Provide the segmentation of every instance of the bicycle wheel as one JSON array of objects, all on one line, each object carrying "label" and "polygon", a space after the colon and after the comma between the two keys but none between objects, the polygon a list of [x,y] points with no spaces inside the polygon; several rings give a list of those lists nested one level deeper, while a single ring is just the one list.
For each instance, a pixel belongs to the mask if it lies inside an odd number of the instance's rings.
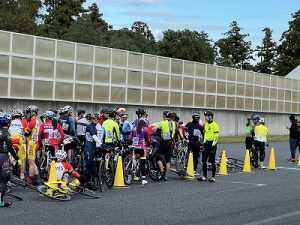
[{"label": "bicycle wheel", "polygon": [[48,178],[48,168],[46,168],[47,166],[47,160],[45,156],[42,156],[39,161],[38,166],[40,177],[42,180],[46,181]]},{"label": "bicycle wheel", "polygon": [[[154,181],[158,181],[162,180],[166,173],[166,163],[164,157],[159,154],[156,154],[149,156],[148,161],[148,173],[150,178]],[[158,166],[158,161],[161,161],[163,166],[163,171],[160,171],[159,164]]]},{"label": "bicycle wheel", "polygon": [[100,198],[100,196],[95,192],[87,188],[86,188],[79,186],[75,187],[69,186],[70,189],[75,193],[86,196],[92,198],[97,199],[95,198]]},{"label": "bicycle wheel", "polygon": [[244,165],[244,161],[234,158],[228,158],[227,160],[232,162],[234,165],[236,169],[242,170]]},{"label": "bicycle wheel", "polygon": [[124,159],[123,165],[124,169],[123,167],[124,173],[124,182],[128,185],[132,184],[134,176],[133,171],[133,159],[131,155],[127,155]]},{"label": "bicycle wheel", "polygon": [[37,188],[38,192],[45,196],[50,198],[53,199],[61,201],[67,201],[71,200],[71,197],[69,195],[59,192],[59,190],[54,190],[44,185],[39,185]]},{"label": "bicycle wheel", "polygon": [[25,181],[13,176],[11,176],[10,179],[10,181],[16,185],[24,188],[28,188],[32,190],[37,190],[37,187],[28,183]]},{"label": "bicycle wheel", "polygon": [[107,168],[105,168],[104,173],[104,179],[105,183],[108,188],[112,188],[114,181],[114,173],[113,164],[112,160],[114,159],[110,159],[108,163]]},{"label": "bicycle wheel", "polygon": [[100,192],[103,192],[104,188],[105,180],[104,171],[105,173],[104,166],[104,161],[102,160],[99,161],[98,177],[98,183]]}]

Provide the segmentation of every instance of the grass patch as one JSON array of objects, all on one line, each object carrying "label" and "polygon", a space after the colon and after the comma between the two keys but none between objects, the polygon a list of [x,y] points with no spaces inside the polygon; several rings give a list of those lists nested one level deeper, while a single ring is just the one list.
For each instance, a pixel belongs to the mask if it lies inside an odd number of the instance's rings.
[{"label": "grass patch", "polygon": [[[223,137],[222,135],[219,139],[218,143],[244,143],[245,141],[245,136],[229,136]],[[268,138],[268,142],[285,142],[289,140],[289,136],[287,135],[269,135]]]}]

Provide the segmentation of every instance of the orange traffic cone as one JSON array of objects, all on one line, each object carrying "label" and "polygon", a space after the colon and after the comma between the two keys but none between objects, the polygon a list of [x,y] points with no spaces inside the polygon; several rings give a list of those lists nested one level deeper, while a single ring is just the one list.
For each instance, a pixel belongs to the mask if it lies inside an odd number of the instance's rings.
[{"label": "orange traffic cone", "polygon": [[225,150],[223,150],[221,158],[221,161],[218,175],[222,175],[224,176],[228,175],[227,170],[227,161],[226,154]]},{"label": "orange traffic cone", "polygon": [[124,183],[124,177],[122,161],[122,157],[120,156],[118,156],[116,171],[114,181],[114,187],[127,187]]},{"label": "orange traffic cone", "polygon": [[187,168],[186,175],[184,178],[188,180],[195,180],[194,173],[194,165],[193,154],[194,153],[190,152],[188,162]]}]

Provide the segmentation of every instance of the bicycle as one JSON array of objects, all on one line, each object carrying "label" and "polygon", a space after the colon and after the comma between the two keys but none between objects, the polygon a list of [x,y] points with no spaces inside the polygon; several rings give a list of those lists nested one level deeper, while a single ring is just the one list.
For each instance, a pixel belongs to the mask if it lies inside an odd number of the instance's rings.
[{"label": "bicycle", "polygon": [[[38,159],[38,163],[37,163],[39,171],[40,177],[44,181],[48,179],[48,169],[51,163],[51,161],[55,159],[56,158],[51,155],[54,154],[55,149],[52,149],[55,147],[50,146],[48,142],[48,140],[44,139],[43,141],[44,151],[42,151],[42,156]],[[63,144],[62,147],[63,149]]]},{"label": "bicycle", "polygon": [[[155,149],[156,148],[152,147],[147,149],[149,150],[148,156],[146,160],[146,173],[152,180],[157,182],[161,180],[162,180],[165,175],[166,171],[165,169],[166,167],[166,163],[163,157],[159,154],[155,152]],[[128,154],[125,157],[123,161],[124,173],[124,180],[127,185],[130,185],[133,181],[134,177],[141,177],[140,164],[139,157],[140,156],[135,154],[135,148],[131,146],[130,146],[128,150],[127,149]],[[158,165],[158,161],[161,161],[163,166],[163,171],[160,171],[160,169]]]}]

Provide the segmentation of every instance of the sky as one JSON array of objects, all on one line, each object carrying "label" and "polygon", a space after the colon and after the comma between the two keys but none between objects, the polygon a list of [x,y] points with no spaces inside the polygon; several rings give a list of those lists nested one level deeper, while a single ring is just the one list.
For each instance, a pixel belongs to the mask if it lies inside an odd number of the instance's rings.
[{"label": "sky", "polygon": [[221,35],[229,30],[229,26],[232,21],[238,21],[239,27],[244,29],[240,32],[244,34],[251,34],[246,40],[252,42],[253,47],[261,44],[264,35],[263,28],[268,27],[273,30],[273,39],[278,42],[283,32],[289,28],[288,23],[292,18],[291,14],[300,9],[300,0],[208,0],[125,0],[86,0],[85,7],[89,6],[93,3],[97,3],[101,13],[103,13],[103,19],[115,29],[120,29],[125,27],[130,28],[134,21],[145,21],[157,40],[162,37],[162,32],[169,29],[174,30],[180,30],[187,29],[206,32],[214,42],[225,36]]}]

